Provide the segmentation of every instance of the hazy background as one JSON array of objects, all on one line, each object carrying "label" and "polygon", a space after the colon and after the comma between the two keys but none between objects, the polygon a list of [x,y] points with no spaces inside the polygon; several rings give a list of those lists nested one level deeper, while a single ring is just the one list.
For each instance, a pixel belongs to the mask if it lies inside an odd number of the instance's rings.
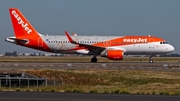
[{"label": "hazy background", "polygon": [[150,35],[164,38],[168,43],[172,44],[175,48],[175,53],[180,53],[180,7],[180,0],[1,0],[0,3],[0,53],[10,52],[14,51],[23,52],[41,52],[35,50],[19,46],[6,42],[5,43],[5,38],[10,36],[14,36],[14,34],[9,14],[8,8],[14,7],[19,9],[39,33],[43,34],[56,35],[64,35],[64,31],[66,30],[70,33],[74,32],[80,35],[100,35],[98,36],[107,35],[113,35],[117,36],[130,35]]}]

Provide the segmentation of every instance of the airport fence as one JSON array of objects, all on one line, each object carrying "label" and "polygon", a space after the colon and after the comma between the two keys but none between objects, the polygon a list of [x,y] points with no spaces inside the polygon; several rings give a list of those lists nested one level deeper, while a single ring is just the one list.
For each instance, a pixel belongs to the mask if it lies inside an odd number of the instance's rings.
[{"label": "airport fence", "polygon": [[38,76],[33,75],[23,72],[15,71],[17,72],[13,71],[14,72],[10,71],[0,71],[0,87],[28,87],[35,86],[37,87],[44,86],[48,87],[46,86],[52,86],[63,85],[63,79],[60,75],[58,78],[56,78],[52,76],[51,77],[51,78],[45,76],[41,77],[36,77]]}]

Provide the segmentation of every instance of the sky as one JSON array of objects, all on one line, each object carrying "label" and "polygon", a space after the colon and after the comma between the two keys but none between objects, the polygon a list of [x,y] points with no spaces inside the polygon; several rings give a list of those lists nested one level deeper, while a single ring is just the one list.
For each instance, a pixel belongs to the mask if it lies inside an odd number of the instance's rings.
[{"label": "sky", "polygon": [[29,21],[38,32],[45,35],[64,35],[64,31],[68,31],[70,33],[74,32],[78,35],[96,35],[101,36],[105,35],[112,36],[137,35],[148,35],[160,37],[164,39],[175,47],[175,51],[172,53],[176,53],[180,54],[180,0],[0,0],[0,48],[0,53],[10,52],[14,51],[31,53],[38,52],[43,52],[32,49],[5,42],[6,37],[14,36],[14,34],[8,8],[18,8]]}]

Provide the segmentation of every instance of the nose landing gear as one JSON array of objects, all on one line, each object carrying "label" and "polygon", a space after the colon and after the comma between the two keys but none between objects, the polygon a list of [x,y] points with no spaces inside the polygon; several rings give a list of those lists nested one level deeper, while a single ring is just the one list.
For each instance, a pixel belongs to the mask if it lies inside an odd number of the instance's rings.
[{"label": "nose landing gear", "polygon": [[149,58],[149,63],[153,63],[153,60],[151,55]]}]

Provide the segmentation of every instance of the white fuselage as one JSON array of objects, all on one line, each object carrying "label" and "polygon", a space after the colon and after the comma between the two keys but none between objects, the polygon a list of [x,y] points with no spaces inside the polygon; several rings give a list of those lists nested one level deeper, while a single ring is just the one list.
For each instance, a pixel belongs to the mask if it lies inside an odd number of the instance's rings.
[{"label": "white fuselage", "polygon": [[[175,49],[174,48],[172,45],[165,43],[158,42],[154,42],[148,43],[150,42],[139,43],[123,45],[116,45],[116,44],[121,42],[116,42],[106,41],[112,39],[119,38],[119,36],[72,36],[72,37],[76,42],[85,44],[92,45],[96,43],[103,43],[103,47],[115,49],[119,49],[124,50],[124,54],[133,55],[140,54],[138,55],[149,54],[162,54],[171,52]],[[66,36],[41,36],[42,40],[46,43],[51,50],[56,53],[68,53],[72,54],[77,53],[92,54],[88,51],[83,49],[78,49],[76,50],[77,45],[75,44],[70,43]],[[43,47],[43,42],[42,44],[40,40],[39,42],[39,47]]]}]

